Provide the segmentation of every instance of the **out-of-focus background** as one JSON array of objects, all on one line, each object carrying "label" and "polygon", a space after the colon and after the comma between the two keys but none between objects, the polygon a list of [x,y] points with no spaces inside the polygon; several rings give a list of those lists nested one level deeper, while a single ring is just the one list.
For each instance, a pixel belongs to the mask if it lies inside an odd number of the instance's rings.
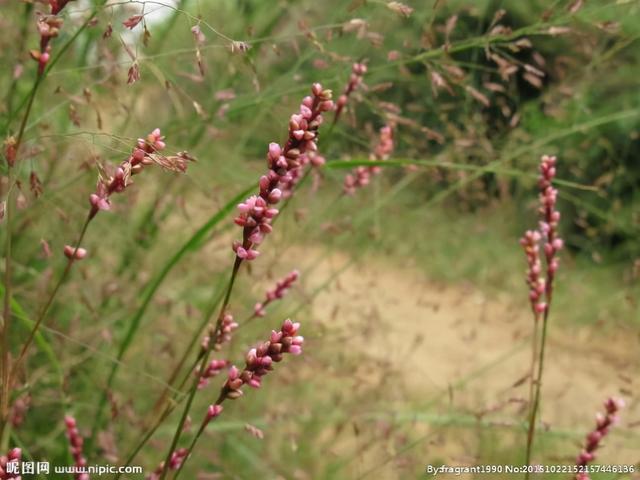
[{"label": "out-of-focus background", "polygon": [[[290,317],[302,323],[304,355],[285,359],[264,381],[264,386],[225,406],[224,414],[207,428],[181,478],[390,479],[424,478],[426,465],[523,464],[533,323],[525,280],[526,261],[518,238],[537,223],[537,167],[542,154],[556,155],[563,249],[550,318],[540,420],[533,460],[544,465],[572,465],[607,396],[623,397],[627,403],[595,463],[640,467],[639,351],[640,201],[639,2],[630,0],[462,1],[203,1],[75,1],[66,5],[59,36],[52,41],[54,64],[39,87],[26,128],[20,161],[13,228],[15,352],[65,264],[62,247],[77,240],[101,163],[116,165],[127,157],[137,139],[159,126],[171,153],[187,150],[196,159],[183,176],[149,168],[92,223],[84,243],[90,255],[75,267],[54,303],[13,398],[25,411],[3,442],[22,447],[24,456],[63,464],[69,460],[63,417],[73,412],[83,435],[90,436],[98,408],[103,410],[88,463],[122,463],[148,426],[149,412],[228,277],[234,256],[229,245],[241,235],[225,205],[256,183],[265,170],[267,145],[286,139],[289,119],[314,81],[340,94],[347,84],[353,62],[365,62],[369,69],[335,127],[327,114],[318,145],[328,163],[307,175],[260,250],[263,254],[240,273],[229,307],[241,325],[267,290],[294,268],[301,278],[284,299],[270,306],[267,316],[239,329],[226,356],[241,365],[244,351]],[[42,2],[0,1],[0,132],[4,139],[18,130],[37,68],[28,51],[38,48],[37,15],[49,8]],[[393,125],[395,149],[387,166],[353,196],[343,194],[344,161],[368,160],[383,125]],[[166,455],[181,407],[158,429],[133,462],[152,472]],[[181,444],[191,436],[222,382],[222,376],[195,396],[192,424]],[[122,23],[138,14],[144,17],[130,30]],[[592,478],[639,478],[610,472]],[[116,364],[105,406],[100,401]],[[3,161],[2,195],[6,196],[6,167]],[[96,21],[83,24],[96,9]],[[127,83],[136,69],[140,79]]]}]

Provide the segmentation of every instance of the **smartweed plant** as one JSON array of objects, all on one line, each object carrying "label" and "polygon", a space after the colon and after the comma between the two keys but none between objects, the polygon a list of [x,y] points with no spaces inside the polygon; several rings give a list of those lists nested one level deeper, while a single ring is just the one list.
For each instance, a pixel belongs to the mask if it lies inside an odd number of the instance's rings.
[{"label": "smartweed plant", "polygon": [[[564,438],[583,439],[583,423],[565,431],[546,420],[575,385],[558,392],[553,373],[564,372],[548,346],[577,316],[596,317],[599,333],[605,318],[632,316],[638,272],[637,223],[637,98],[625,73],[639,55],[632,49],[639,36],[634,2],[501,2],[430,2],[275,2],[105,1],[38,0],[0,3],[0,136],[3,140],[0,191],[2,327],[0,331],[0,480],[26,478],[23,463],[65,465],[75,480],[94,478],[89,466],[110,464],[112,479],[129,478],[131,466],[144,465],[146,478],[414,478],[427,462],[510,463],[531,466],[558,460],[548,452],[560,452],[578,480],[587,479],[597,452],[606,458],[604,441],[637,441],[632,376],[621,352],[616,377],[609,375],[585,401],[611,394],[575,462]],[[491,301],[477,300],[471,285],[510,287],[522,261],[512,242],[522,231],[534,179],[537,183],[537,224],[522,235],[532,328],[510,318],[524,305],[514,287],[508,330],[493,313]],[[586,262],[623,279],[604,294],[596,287],[578,307],[568,303]],[[472,393],[474,380],[511,365],[528,372],[479,395]],[[496,340],[509,337],[509,349],[496,361],[474,342],[493,327]],[[624,403],[629,425],[619,424],[618,414]],[[417,280],[419,267],[435,280]],[[519,361],[525,339],[532,347]],[[475,301],[471,316],[463,304]]]}]

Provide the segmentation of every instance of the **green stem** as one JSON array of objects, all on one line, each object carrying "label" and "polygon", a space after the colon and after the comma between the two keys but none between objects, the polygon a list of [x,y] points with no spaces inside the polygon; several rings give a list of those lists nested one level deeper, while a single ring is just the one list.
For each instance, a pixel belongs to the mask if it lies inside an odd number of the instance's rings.
[{"label": "green stem", "polygon": [[[199,429],[187,449],[186,455],[178,468],[174,477],[174,480],[178,480],[177,479],[189,458],[190,457],[197,442],[203,433],[206,427],[209,423],[211,419],[206,416],[205,417]],[[223,389],[215,403],[215,405],[221,405],[226,397],[225,395],[226,391]]]},{"label": "green stem", "polygon": [[[527,466],[530,464],[535,433],[535,428],[537,415],[539,408],[542,380],[544,365],[544,359],[550,303],[548,304],[544,314],[542,328],[542,332],[540,342],[540,351],[538,361],[538,368],[537,375],[535,379],[535,394],[530,416],[527,438],[527,444],[525,462]],[[525,472],[525,480],[528,480],[530,474],[527,468]]]},{"label": "green stem", "polygon": [[205,353],[200,363],[198,374],[194,380],[181,418],[176,429],[171,445],[166,456],[162,473],[159,480],[164,480],[167,474],[171,456],[177,445],[192,404],[201,377],[206,369],[210,354],[215,344],[215,340],[220,332],[225,311],[228,305],[237,274],[244,259],[236,256],[229,282],[222,305],[219,312],[215,328],[209,342]]},{"label": "green stem", "polygon": [[[6,237],[4,254],[5,258],[3,313],[2,339],[1,343],[3,364],[1,373],[2,379],[2,391],[0,395],[0,441],[2,440],[8,419],[9,411],[9,393],[11,382],[11,374],[9,344],[9,340],[11,320],[12,279],[11,268],[12,244],[12,228],[13,209],[11,196],[14,178],[13,174],[15,158],[8,162],[8,187],[5,211],[7,222],[5,231]],[[38,75],[31,90],[26,110],[21,122],[17,138],[14,146],[16,158],[22,142],[27,121],[31,111],[38,88],[44,75]]]},{"label": "green stem", "polygon": [[[167,396],[180,372],[189,355],[207,324],[211,315],[221,300],[221,296],[217,295],[208,309],[203,321],[195,332],[189,345],[185,351],[179,363],[174,369],[167,385],[156,402],[153,411],[154,415],[165,403]],[[143,435],[136,445],[132,452],[128,457],[123,467],[128,467],[146,443],[153,435],[161,424],[178,405],[182,399],[175,396],[153,424]],[[201,359],[205,353],[203,350],[196,358],[177,388],[181,391],[192,373],[197,367]],[[113,480],[118,480],[122,474],[117,474]]]},{"label": "green stem", "polygon": [[[20,62],[20,55],[25,49],[26,39],[28,35],[30,15],[33,5],[30,3],[25,3],[25,6],[23,22],[21,29],[19,43],[16,50],[18,53],[17,62]],[[12,115],[14,96],[15,90],[18,84],[18,78],[13,77],[7,93],[5,102],[6,102],[8,115],[9,119]]]},{"label": "green stem", "polygon": [[108,399],[107,395],[114,382],[123,358],[137,332],[147,308],[160,286],[171,271],[182,259],[187,253],[193,250],[205,240],[208,234],[235,206],[239,202],[255,188],[254,183],[237,195],[198,229],[166,263],[158,274],[147,286],[143,291],[141,305],[128,323],[128,327],[125,337],[119,347],[117,357],[119,361],[112,366],[106,385],[102,392],[91,433],[85,445],[85,453],[89,454],[92,449],[97,432],[101,425],[103,413]]},{"label": "green stem", "polygon": [[[71,256],[68,260],[65,268],[53,290],[49,296],[38,317],[26,341],[23,345],[19,355],[12,369],[12,375],[16,373],[19,366],[25,357],[28,350],[33,341],[36,334],[55,298],[57,294],[67,278],[75,261],[75,256]],[[74,247],[74,252],[79,248],[83,240],[89,225],[93,217],[89,214],[83,225],[79,238]]]},{"label": "green stem", "polygon": [[[13,119],[13,115],[21,110],[25,103],[31,104],[33,100],[32,98],[39,85],[40,80],[45,78],[50,71],[70,47],[80,34],[86,29],[97,14],[99,9],[106,3],[106,0],[99,0],[99,1],[85,22],[81,26],[62,47],[58,50],[56,55],[49,61],[42,75],[38,75],[36,79],[36,84],[32,90],[27,96],[22,99],[15,112],[11,111],[10,110],[8,119],[5,125],[5,130],[7,130]],[[23,123],[27,123],[26,122],[23,117]],[[29,115],[25,115],[26,118]]]},{"label": "green stem", "polygon": [[2,380],[2,390],[0,398],[0,445],[2,442],[6,425],[8,421],[9,411],[10,369],[9,335],[10,329],[11,307],[11,271],[12,237],[11,233],[12,217],[12,209],[10,206],[11,198],[12,167],[9,170],[9,187],[6,205],[6,227],[5,260],[4,285],[5,289],[3,301],[3,319],[2,338],[1,343],[2,347],[2,366],[1,370]]},{"label": "green stem", "polygon": [[540,319],[538,313],[534,313],[534,328],[532,336],[532,352],[530,369],[529,376],[530,381],[529,385],[528,404],[529,408],[532,408],[534,401],[534,396],[536,380],[536,368],[538,356],[539,332],[539,327]]}]

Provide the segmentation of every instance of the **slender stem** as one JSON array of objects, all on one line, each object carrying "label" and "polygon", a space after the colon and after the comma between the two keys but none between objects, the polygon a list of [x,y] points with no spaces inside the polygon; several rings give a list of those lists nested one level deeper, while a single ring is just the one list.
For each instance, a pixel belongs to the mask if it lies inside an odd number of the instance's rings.
[{"label": "slender stem", "polygon": [[[143,435],[136,445],[132,452],[128,457],[123,467],[127,467],[131,464],[143,447],[150,439],[164,421],[180,403],[183,397],[181,398],[174,398],[172,402],[167,405],[165,409],[153,424]],[[190,376],[188,372],[181,382],[179,388],[182,389]],[[204,352],[198,356],[194,365],[189,371],[193,371],[197,366]],[[114,480],[118,480],[121,477],[122,473],[118,473],[114,476]],[[158,401],[162,401],[167,398],[163,392],[163,396]],[[165,392],[169,390],[166,388]]]},{"label": "slender stem", "polygon": [[[13,206],[11,196],[14,178],[13,174],[15,158],[10,163],[8,160],[8,188],[5,209],[6,222],[5,260],[4,284],[5,290],[3,301],[3,322],[1,346],[2,350],[2,391],[0,397],[0,440],[2,440],[9,413],[9,393],[11,382],[11,374],[9,344],[11,317],[12,277],[11,267],[12,245],[12,228]],[[22,119],[14,147],[17,157],[22,142],[27,121],[30,115],[34,100],[43,75],[37,75],[29,96],[27,107]]]},{"label": "slender stem", "polygon": [[[210,305],[205,312],[203,320],[192,337],[179,362],[174,368],[167,382],[167,384],[154,406],[153,412],[156,413],[163,404],[166,399],[167,395],[177,378],[180,372],[183,368],[193,348],[196,344],[201,336],[202,332],[209,322],[209,320],[214,311],[221,300],[221,296],[219,292],[215,296]],[[195,369],[205,352],[201,351],[190,368],[187,372],[187,376]],[[179,389],[181,389],[184,385],[188,376],[180,383]]]},{"label": "slender stem", "polygon": [[[23,24],[22,25],[20,33],[20,39],[16,51],[19,52],[16,60],[19,64],[21,54],[25,49],[26,39],[28,35],[30,15],[33,7],[32,3],[25,3]],[[12,115],[14,96],[15,90],[18,84],[18,78],[14,77],[12,80],[7,93],[5,102],[6,102],[8,115],[9,119]]]},{"label": "slender stem", "polygon": [[[178,468],[174,477],[174,480],[178,480],[177,479],[186,463],[191,455],[195,446],[211,419],[206,416],[205,417],[200,427],[189,446],[183,460]],[[215,403],[215,405],[221,405],[224,401],[226,397],[224,388]]]},{"label": "slender stem", "polygon": [[181,418],[179,422],[170,447],[166,456],[161,476],[159,480],[164,480],[167,474],[171,457],[177,445],[185,423],[201,377],[205,371],[210,354],[215,344],[215,340],[222,326],[224,314],[229,302],[237,274],[244,259],[236,256],[228,286],[226,290],[225,296],[218,315],[216,326],[208,344],[206,351],[200,363],[198,374],[194,380]]},{"label": "slender stem", "polygon": [[[527,443],[525,463],[528,467],[530,463],[535,433],[535,428],[537,415],[539,408],[542,380],[544,365],[544,359],[547,331],[548,319],[550,307],[550,303],[548,303],[544,313],[540,343],[540,350],[539,354],[537,375],[535,379],[535,394],[531,410],[527,438]],[[525,480],[529,478],[529,472],[527,468],[525,471]]]},{"label": "slender stem", "polygon": [[[162,415],[158,420],[144,435],[127,459],[124,465],[125,467],[130,465],[146,443],[153,435],[162,422],[169,416],[177,404],[169,405]],[[114,480],[119,480],[122,474],[121,471],[114,476]]]},{"label": "slender stem", "polygon": [[195,446],[196,443],[204,431],[209,422],[207,418],[205,417],[196,434],[187,449],[187,452],[177,471],[176,472],[173,480],[176,480],[181,472]]},{"label": "slender stem", "polygon": [[[11,272],[11,256],[12,236],[11,229],[12,209],[11,195],[13,179],[13,165],[9,164],[8,169],[9,186],[5,210],[5,214],[7,218],[6,229],[4,286],[2,339],[0,343],[2,350],[2,368],[0,373],[2,378],[2,391],[0,395],[0,442],[3,437],[9,413],[9,392],[12,379],[34,338],[37,331],[56,295],[70,271],[75,258],[70,258],[61,277],[41,312],[15,363],[10,367],[9,338],[11,318],[12,277]],[[38,89],[47,74],[81,32],[87,27],[99,9],[97,5],[90,16],[82,26],[60,50],[56,57],[51,60],[44,71],[37,74],[31,90],[28,95],[26,109],[21,121],[14,148],[17,156],[23,139],[26,127]],[[79,247],[91,219],[91,214],[85,222],[79,239],[76,245],[76,249]],[[13,118],[14,111],[10,106],[8,120],[6,126],[8,128]],[[15,85],[11,85],[9,94],[11,97]],[[25,18],[28,18],[29,6],[25,12]],[[99,5],[103,5],[107,0],[100,0]],[[24,106],[24,102],[18,107],[19,111]]]},{"label": "slender stem", "polygon": [[[152,413],[152,418],[156,418],[159,409],[163,406],[173,385],[184,365],[193,347],[196,343],[202,331],[208,322],[210,317],[218,304],[221,300],[221,295],[216,295],[205,315],[204,320],[194,334],[190,343],[177,366],[174,369],[166,386],[163,390],[154,407]],[[175,396],[172,401],[166,406],[164,410],[157,418],[151,427],[144,433],[127,459],[124,465],[125,467],[130,465],[147,441],[151,438],[163,421],[167,418],[174,408],[178,406],[182,399]],[[206,351],[201,351],[179,384],[176,390],[181,390],[187,382],[191,374],[197,367]],[[118,480],[122,474],[116,474],[113,480]]]},{"label": "slender stem", "polygon": [[[12,375],[16,373],[21,362],[24,358],[38,330],[54,300],[57,294],[67,278],[75,261],[75,255],[68,258],[67,264],[63,272],[54,288],[40,312],[26,342],[23,345],[19,355],[12,369]],[[74,248],[74,252],[79,248],[83,240],[89,225],[93,217],[89,214],[83,225],[81,232]]]},{"label": "slender stem", "polygon": [[[204,329],[220,300],[219,295],[207,310],[204,316],[204,320],[194,335],[181,360],[174,370],[168,383],[154,407],[154,414],[163,405],[172,386],[193,347],[200,335],[200,332]],[[145,444],[153,435],[161,424],[179,404],[182,399],[174,398],[172,403],[168,404],[165,409],[156,420],[153,425],[143,436],[127,459],[125,466],[130,465]],[[198,355],[178,386],[178,391],[182,389],[190,377],[190,373],[195,370],[207,351],[202,351]],[[121,474],[117,474],[114,478],[116,480],[120,478]],[[198,370],[199,374],[197,378],[201,376],[200,370]]]},{"label": "slender stem", "polygon": [[7,196],[6,209],[6,231],[5,254],[5,263],[4,282],[5,292],[3,300],[3,308],[2,349],[2,390],[0,398],[0,444],[2,441],[6,424],[8,420],[9,412],[10,369],[9,333],[10,331],[11,309],[11,266],[12,244],[11,226],[12,224],[12,209],[10,205],[12,174],[13,169],[9,167],[9,188]]},{"label": "slender stem", "polygon": [[539,335],[539,331],[540,317],[538,313],[534,313],[534,327],[532,337],[532,346],[531,353],[532,353],[529,377],[530,380],[529,385],[528,405],[530,409],[532,408],[535,388],[536,370],[538,355]]},{"label": "slender stem", "polygon": [[[99,0],[90,14],[84,22],[61,48],[57,50],[57,54],[49,61],[43,73],[37,77],[37,80],[44,78],[53,67],[60,59],[82,32],[89,26],[101,7],[105,4],[107,0]],[[32,102],[25,97],[24,96],[15,111],[10,111],[8,120],[5,126],[5,130],[8,128],[13,119],[13,115],[20,111],[27,101]],[[27,94],[30,97],[35,95],[36,88]]]}]

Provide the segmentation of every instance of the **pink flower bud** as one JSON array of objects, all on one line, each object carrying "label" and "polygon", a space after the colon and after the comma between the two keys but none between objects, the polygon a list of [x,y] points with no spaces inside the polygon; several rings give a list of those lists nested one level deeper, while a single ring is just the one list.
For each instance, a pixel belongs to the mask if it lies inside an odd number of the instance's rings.
[{"label": "pink flower bud", "polygon": [[535,304],[535,309],[537,313],[544,313],[546,309],[546,303],[542,302]]},{"label": "pink flower bud", "polygon": [[268,153],[269,157],[275,160],[279,158],[282,154],[282,150],[279,144],[273,142],[269,144],[269,148]]},{"label": "pink flower bud", "polygon": [[70,259],[81,260],[85,258],[87,254],[87,252],[84,248],[80,248],[74,249],[75,248],[69,245],[64,246],[64,255],[68,258]]},{"label": "pink flower bud", "polygon": [[258,251],[253,249],[250,249],[246,251],[246,260],[253,260],[259,256],[259,252]]},{"label": "pink flower bud", "polygon": [[304,119],[309,119],[312,117],[313,113],[311,110],[311,109],[304,105],[301,105],[300,108],[300,113]]},{"label": "pink flower bud", "polygon": [[282,192],[280,189],[276,188],[269,193],[269,202],[273,204],[278,203],[282,196]]},{"label": "pink flower bud", "polygon": [[228,379],[231,380],[237,379],[239,376],[239,371],[237,367],[233,365],[232,365],[229,370],[228,373]]},{"label": "pink flower bud", "polygon": [[218,405],[216,404],[214,405],[209,405],[207,413],[206,421],[208,422],[214,418],[215,418],[220,415],[223,409],[222,405]]},{"label": "pink flower bud", "polygon": [[330,100],[320,102],[319,109],[322,112],[326,111],[330,111],[334,109],[334,102]]}]

